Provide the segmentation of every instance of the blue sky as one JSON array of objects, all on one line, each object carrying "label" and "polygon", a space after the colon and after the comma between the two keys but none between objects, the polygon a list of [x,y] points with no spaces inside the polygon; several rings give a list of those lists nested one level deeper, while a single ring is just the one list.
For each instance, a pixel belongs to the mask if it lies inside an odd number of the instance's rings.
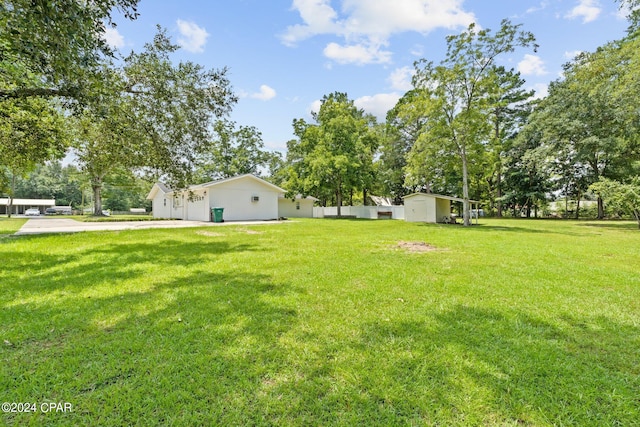
[{"label": "blue sky", "polygon": [[310,111],[317,109],[322,96],[336,91],[346,92],[357,104],[383,121],[387,110],[409,89],[413,62],[423,57],[437,63],[444,57],[446,35],[459,33],[473,21],[481,27],[497,30],[503,17],[534,33],[540,46],[537,52],[521,49],[501,59],[506,67],[519,70],[531,88],[544,97],[548,83],[559,78],[563,64],[580,51],[590,51],[607,42],[624,36],[627,23],[615,0],[213,0],[140,0],[139,18],[132,22],[116,18],[117,28],[107,32],[107,41],[125,54],[132,50],[141,51],[144,43],[153,39],[156,23],[166,28],[173,40],[182,46],[175,59],[192,61],[210,68],[228,67],[231,82],[240,99],[231,117],[239,124],[259,128],[267,149],[285,151],[287,141],[292,138],[292,122],[295,117],[311,120]]}]

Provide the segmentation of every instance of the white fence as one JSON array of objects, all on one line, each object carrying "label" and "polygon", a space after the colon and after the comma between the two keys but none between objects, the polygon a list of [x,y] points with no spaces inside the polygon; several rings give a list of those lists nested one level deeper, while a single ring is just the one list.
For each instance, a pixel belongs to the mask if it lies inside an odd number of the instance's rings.
[{"label": "white fence", "polygon": [[[341,216],[349,216],[358,218],[373,219],[404,219],[404,206],[341,206]],[[337,207],[313,207],[313,218],[323,218],[329,216],[337,216]]]}]

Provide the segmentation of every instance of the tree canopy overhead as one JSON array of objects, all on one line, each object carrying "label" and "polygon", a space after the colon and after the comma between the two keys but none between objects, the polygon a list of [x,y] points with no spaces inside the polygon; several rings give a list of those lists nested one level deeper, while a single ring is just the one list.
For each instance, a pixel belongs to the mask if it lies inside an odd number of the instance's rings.
[{"label": "tree canopy overhead", "polygon": [[98,89],[100,83],[101,61],[113,54],[104,37],[105,25],[115,25],[111,18],[112,11],[119,10],[127,19],[135,19],[138,0],[1,0],[0,5],[0,98],[22,98],[34,96],[59,96],[71,99],[83,99]]}]

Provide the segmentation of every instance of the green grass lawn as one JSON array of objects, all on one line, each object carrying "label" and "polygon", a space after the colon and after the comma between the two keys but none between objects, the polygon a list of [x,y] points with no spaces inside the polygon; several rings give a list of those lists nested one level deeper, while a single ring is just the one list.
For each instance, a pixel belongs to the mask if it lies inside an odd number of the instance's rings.
[{"label": "green grass lawn", "polygon": [[18,231],[27,220],[28,219],[22,218],[14,218],[0,217],[0,238],[6,237]]},{"label": "green grass lawn", "polygon": [[[473,227],[413,224],[400,221],[333,220],[303,220],[271,225],[148,230],[6,237],[0,240],[1,275],[0,286],[0,397],[3,402],[72,403],[73,412],[57,413],[0,414],[0,421],[10,425],[497,425],[632,426],[640,421],[640,234],[634,222],[485,220]],[[435,250],[411,253],[398,242],[428,242]]]}]

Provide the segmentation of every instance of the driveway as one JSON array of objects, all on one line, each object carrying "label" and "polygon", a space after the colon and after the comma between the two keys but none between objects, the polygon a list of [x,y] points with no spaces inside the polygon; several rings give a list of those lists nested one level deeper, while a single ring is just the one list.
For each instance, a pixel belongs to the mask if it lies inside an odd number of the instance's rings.
[{"label": "driveway", "polygon": [[161,228],[177,228],[211,226],[238,225],[272,224],[280,221],[239,221],[219,223],[194,221],[176,220],[142,221],[102,222],[82,222],[67,218],[48,217],[43,216],[29,219],[15,235],[41,234],[50,233],[67,233],[89,231],[99,231],[108,230],[112,231],[138,229]]}]

